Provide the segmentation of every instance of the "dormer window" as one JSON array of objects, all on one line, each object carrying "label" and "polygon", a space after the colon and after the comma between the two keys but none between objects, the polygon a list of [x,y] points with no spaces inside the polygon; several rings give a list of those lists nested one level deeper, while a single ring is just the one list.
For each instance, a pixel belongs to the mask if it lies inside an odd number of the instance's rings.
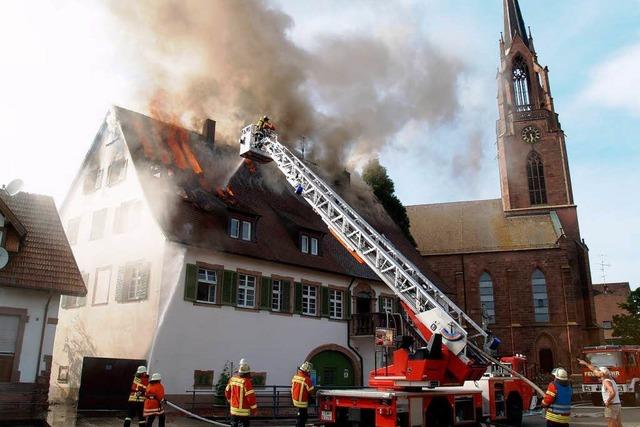
[{"label": "dormer window", "polygon": [[317,236],[313,236],[307,233],[300,233],[300,249],[302,253],[308,254],[316,256],[319,255],[319,239]]},{"label": "dormer window", "polygon": [[229,224],[229,235],[231,238],[244,240],[245,241],[253,241],[255,232],[254,229],[254,224],[251,220],[232,217]]}]

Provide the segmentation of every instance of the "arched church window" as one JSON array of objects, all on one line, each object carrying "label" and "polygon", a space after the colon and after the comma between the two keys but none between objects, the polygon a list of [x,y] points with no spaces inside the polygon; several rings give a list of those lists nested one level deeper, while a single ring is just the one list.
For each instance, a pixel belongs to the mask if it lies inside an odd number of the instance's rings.
[{"label": "arched church window", "polygon": [[527,166],[528,185],[531,205],[547,204],[546,189],[543,164],[541,157],[536,151],[531,151],[528,157]]},{"label": "arched church window", "polygon": [[495,323],[495,308],[493,288],[493,284],[491,276],[485,271],[481,276],[479,280],[479,288],[480,300],[482,311],[482,315],[488,324]]},{"label": "arched church window", "polygon": [[529,86],[529,77],[528,68],[526,63],[522,56],[517,56],[513,62],[512,71],[513,88],[514,92],[515,107],[516,111],[527,111],[531,110],[531,106]]},{"label": "arched church window", "polygon": [[532,287],[535,321],[538,322],[549,322],[549,313],[547,289],[545,275],[537,268],[532,275]]}]

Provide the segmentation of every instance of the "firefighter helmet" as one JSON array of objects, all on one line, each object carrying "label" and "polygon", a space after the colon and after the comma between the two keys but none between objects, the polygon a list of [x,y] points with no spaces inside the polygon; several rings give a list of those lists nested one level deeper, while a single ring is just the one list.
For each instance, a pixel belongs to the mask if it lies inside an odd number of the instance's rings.
[{"label": "firefighter helmet", "polygon": [[157,373],[153,373],[150,379],[150,381],[161,381],[161,374]]},{"label": "firefighter helmet", "polygon": [[241,374],[250,372],[250,367],[248,363],[245,359],[241,359],[239,362],[238,372]]},{"label": "firefighter helmet", "polygon": [[268,116],[266,115],[264,115],[262,119],[265,121],[269,121],[270,120]]},{"label": "firefighter helmet", "polygon": [[310,362],[306,361],[299,367],[299,371],[300,370],[304,372],[310,372],[313,368],[312,364]]},{"label": "firefighter helmet", "polygon": [[141,365],[141,366],[138,367],[136,373],[138,374],[142,374],[147,373],[147,371],[146,367]]},{"label": "firefighter helmet", "polygon": [[553,374],[556,379],[565,381],[568,380],[568,375],[567,371],[563,368],[556,368],[554,373]]}]

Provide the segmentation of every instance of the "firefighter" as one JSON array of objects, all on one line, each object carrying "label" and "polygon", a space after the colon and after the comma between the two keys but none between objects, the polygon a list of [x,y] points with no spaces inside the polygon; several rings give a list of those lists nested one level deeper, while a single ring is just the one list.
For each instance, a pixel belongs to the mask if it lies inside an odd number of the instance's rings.
[{"label": "firefighter", "polygon": [[250,416],[255,414],[257,411],[256,397],[250,377],[250,366],[244,359],[240,359],[239,365],[237,373],[229,381],[225,389],[225,396],[230,405],[231,423],[231,427],[250,427]]},{"label": "firefighter", "polygon": [[149,383],[149,379],[146,367],[144,366],[139,366],[133,379],[128,400],[128,411],[126,419],[125,417],[124,427],[129,427],[134,417],[138,417],[138,425],[143,427],[146,423],[143,413],[146,389]]},{"label": "firefighter", "polygon": [[548,386],[541,406],[546,409],[545,419],[547,420],[547,426],[568,426],[570,421],[572,389],[568,379],[567,371],[563,368],[555,368],[552,372],[555,379]]},{"label": "firefighter", "polygon": [[291,383],[291,393],[293,404],[298,410],[296,425],[296,427],[304,427],[308,417],[308,408],[310,396],[315,392],[313,385],[310,378],[310,372],[312,368],[312,364],[306,360],[297,370],[297,372],[293,377]]},{"label": "firefighter", "polygon": [[275,127],[271,121],[270,121],[269,117],[265,115],[257,122],[256,127],[255,139],[256,141],[256,146],[259,150],[261,148],[262,144],[261,140],[265,137],[269,135],[270,133],[275,132]]},{"label": "firefighter", "polygon": [[159,427],[165,427],[164,399],[165,393],[163,385],[161,383],[161,375],[158,373],[154,373],[151,377],[145,395],[146,399],[144,403],[144,412],[143,414],[146,419],[146,426],[151,427],[153,424],[156,417],[158,415],[159,423]]}]

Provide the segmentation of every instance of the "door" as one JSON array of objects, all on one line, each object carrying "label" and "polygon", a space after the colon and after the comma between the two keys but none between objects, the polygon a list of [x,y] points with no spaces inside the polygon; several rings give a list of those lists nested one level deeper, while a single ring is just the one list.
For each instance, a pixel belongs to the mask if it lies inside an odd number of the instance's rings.
[{"label": "door", "polygon": [[84,357],[83,362],[78,401],[78,409],[126,409],[131,383],[138,366],[147,364],[145,360],[100,358],[94,357]]},{"label": "door", "polygon": [[324,386],[353,386],[355,383],[353,363],[347,356],[340,352],[331,350],[327,350],[319,353],[310,360],[313,365],[313,376],[315,376],[317,385]]},{"label": "door", "polygon": [[547,348],[543,348],[539,350],[540,371],[544,373],[550,373],[554,368],[554,362],[553,353],[551,349]]},{"label": "door", "polygon": [[12,373],[18,369],[14,369],[14,364],[18,364],[17,355],[17,347],[20,324],[20,317],[13,315],[0,315],[0,382],[12,382]]}]

